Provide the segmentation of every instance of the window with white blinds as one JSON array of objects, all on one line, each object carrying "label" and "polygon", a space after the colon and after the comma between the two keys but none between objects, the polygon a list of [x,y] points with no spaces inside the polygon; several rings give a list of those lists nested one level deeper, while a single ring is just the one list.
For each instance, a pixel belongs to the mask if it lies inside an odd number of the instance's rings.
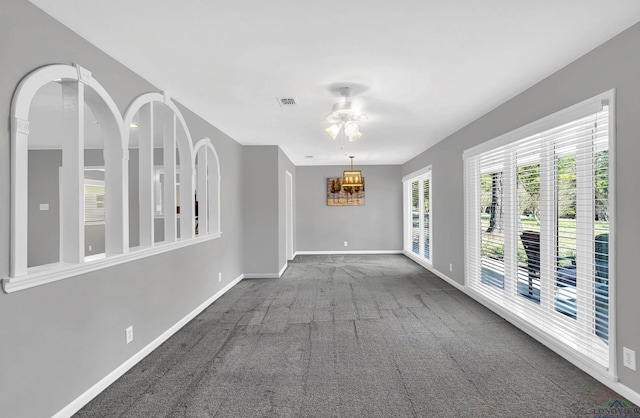
[{"label": "window with white blinds", "polygon": [[403,178],[405,193],[405,252],[410,254],[410,255],[431,263],[432,259],[431,220],[431,166]]},{"label": "window with white blinds", "polygon": [[611,91],[465,152],[465,234],[466,284],[473,292],[477,292],[535,327],[579,356],[610,371],[610,331],[613,327],[609,320],[610,300],[609,235],[612,223],[610,201],[613,189],[610,175],[611,113],[612,93]]}]

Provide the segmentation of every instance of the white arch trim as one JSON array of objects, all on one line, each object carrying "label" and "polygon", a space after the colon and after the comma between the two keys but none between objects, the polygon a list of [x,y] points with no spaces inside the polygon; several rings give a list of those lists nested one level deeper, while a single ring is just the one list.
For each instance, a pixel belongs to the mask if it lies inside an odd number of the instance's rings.
[{"label": "white arch trim", "polygon": [[[174,143],[180,151],[181,197],[181,202],[192,202],[195,190],[195,176],[194,165],[195,157],[192,137],[183,115],[167,93],[154,93],[140,95],[130,104],[125,113],[124,123],[127,127],[131,126],[136,114],[142,110],[145,105],[153,106],[154,103],[163,104],[172,114],[175,121],[169,121],[172,125],[171,132],[171,138],[164,138],[170,143]],[[153,237],[153,214],[149,210],[149,204],[151,197],[151,185],[141,180],[140,208],[146,212],[141,212],[140,223],[140,238],[142,246],[156,246]],[[180,217],[181,239],[190,239],[195,237],[195,217],[193,204],[181,204]],[[174,210],[168,210],[174,206],[175,198],[166,193],[170,198],[166,204],[166,215],[170,218],[165,220],[165,241],[174,242],[176,238],[175,222],[177,218]],[[152,169],[151,163],[154,159],[147,159],[145,153],[152,152],[152,143],[139,148],[142,162],[140,179],[144,179],[148,173],[143,173],[143,171]],[[151,123],[150,131],[145,131],[147,135],[153,135],[153,118],[155,113],[151,109],[148,121],[142,121],[140,125],[145,129],[144,124]],[[165,149],[165,171],[170,160],[175,161],[175,154]],[[125,137],[125,145],[128,150],[130,140],[130,130],[128,129]],[[168,165],[172,166],[168,174],[174,173],[176,163]],[[175,186],[167,185],[165,191],[175,190]]]},{"label": "white arch trim", "polygon": [[[156,102],[164,104],[175,114],[178,121],[185,131],[190,150],[189,155],[192,160],[195,158],[193,154],[194,150],[193,141],[189,130],[183,115],[167,93],[150,92],[140,95],[130,104],[125,113],[124,124],[127,128],[130,126],[136,114],[144,105]],[[128,149],[129,143],[129,135],[124,135],[125,141],[123,145],[124,149]]]},{"label": "white arch trim", "polygon": [[[123,120],[114,101],[98,81],[92,77],[91,72],[78,65],[63,65],[59,64],[42,67],[29,74],[20,82],[12,101],[11,155],[12,176],[11,195],[11,253],[10,274],[12,278],[27,275],[27,248],[28,153],[29,113],[32,102],[40,88],[55,80],[69,80],[78,82],[78,94],[84,103],[85,87],[95,91],[99,100],[92,100],[91,105],[100,115],[113,123],[108,123],[113,135],[119,140],[116,144],[110,141],[105,142],[105,156],[110,165],[109,176],[106,180],[110,189],[107,211],[107,221],[111,226],[105,242],[107,253],[123,253],[126,248],[125,242],[128,238],[127,216],[125,216],[126,198],[124,187],[123,159],[127,157],[123,150],[122,136],[123,132]],[[83,236],[80,232],[81,225],[76,212],[64,219],[66,232],[71,237],[63,249],[67,257],[78,259],[83,247]],[[83,147],[83,132],[79,132],[78,148]],[[83,161],[83,155],[78,155],[78,162]]]},{"label": "white arch trim", "polygon": [[197,141],[194,152],[194,166],[195,164],[195,157],[198,151],[202,147],[206,147],[210,149],[214,155],[217,169],[217,177],[220,178],[220,161],[217,152],[210,139],[205,137]]},{"label": "white arch trim", "polygon": [[[207,171],[211,166],[208,155],[205,158],[205,167],[198,167],[199,171],[198,176],[198,183],[202,187],[206,187],[208,192],[211,190],[211,181],[215,186],[215,196],[209,196],[208,203],[213,201],[216,205],[211,208],[207,202],[205,208],[198,208],[207,212],[209,216],[209,223],[205,222],[205,234],[220,234],[221,222],[221,209],[220,202],[221,186],[220,161],[216,150],[209,138],[203,137],[196,143],[194,151],[194,161],[193,165],[195,168],[195,159],[201,149],[208,152],[210,151],[213,157],[215,164],[215,175],[213,179],[210,172],[207,178],[207,183],[203,182],[202,176],[206,175]],[[205,186],[208,182],[209,187]],[[215,220],[211,218],[215,216]]]}]

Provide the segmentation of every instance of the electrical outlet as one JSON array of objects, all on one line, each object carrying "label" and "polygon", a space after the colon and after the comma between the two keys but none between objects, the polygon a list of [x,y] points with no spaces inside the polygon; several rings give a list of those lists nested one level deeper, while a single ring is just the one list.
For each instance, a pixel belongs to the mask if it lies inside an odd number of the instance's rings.
[{"label": "electrical outlet", "polygon": [[449,271],[452,272],[453,266],[452,268],[452,263],[450,263],[449,266]]},{"label": "electrical outlet", "polygon": [[633,370],[636,371],[636,355],[635,351],[625,347],[623,347],[623,364],[624,366]]},{"label": "electrical outlet", "polygon": [[344,247],[347,247],[348,246],[348,242],[346,241],[344,241]]},{"label": "electrical outlet", "polygon": [[126,328],[126,344],[128,344],[132,342],[133,340],[133,326],[130,326]]},{"label": "electrical outlet", "polygon": [[222,274],[220,271],[219,274],[218,279],[220,283],[222,280]]},{"label": "electrical outlet", "polygon": [[89,245],[88,248],[89,251],[92,251],[92,245]]}]

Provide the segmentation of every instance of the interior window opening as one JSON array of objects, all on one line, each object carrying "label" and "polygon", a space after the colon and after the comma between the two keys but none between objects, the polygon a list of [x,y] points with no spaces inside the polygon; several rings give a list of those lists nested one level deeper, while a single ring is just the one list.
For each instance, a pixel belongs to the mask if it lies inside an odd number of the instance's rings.
[{"label": "interior window opening", "polygon": [[[3,289],[9,293],[132,260],[132,257],[118,257],[136,248],[138,254],[133,259],[187,245],[196,235],[196,212],[208,225],[197,233],[212,239],[220,237],[220,169],[216,152],[209,139],[204,138],[194,145],[183,117],[167,94],[149,93],[136,97],[123,117],[115,103],[88,70],[82,67],[56,64],[39,68],[26,76],[17,87],[12,106],[11,133],[12,175],[11,190],[11,238],[10,276],[3,279]],[[200,146],[208,157],[203,165],[206,194],[196,209],[195,160],[194,153]],[[156,250],[150,248],[159,242],[168,244]]]}]

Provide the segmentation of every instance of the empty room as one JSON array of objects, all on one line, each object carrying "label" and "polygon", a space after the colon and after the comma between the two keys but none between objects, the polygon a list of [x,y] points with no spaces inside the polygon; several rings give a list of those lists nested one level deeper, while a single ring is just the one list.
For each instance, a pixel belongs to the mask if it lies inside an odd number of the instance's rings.
[{"label": "empty room", "polygon": [[635,259],[640,253],[637,183],[640,151],[640,3],[636,0],[490,1],[294,2],[3,0],[0,4],[0,275],[0,417],[539,417],[640,417],[640,378],[636,359],[640,344],[640,283]]}]

